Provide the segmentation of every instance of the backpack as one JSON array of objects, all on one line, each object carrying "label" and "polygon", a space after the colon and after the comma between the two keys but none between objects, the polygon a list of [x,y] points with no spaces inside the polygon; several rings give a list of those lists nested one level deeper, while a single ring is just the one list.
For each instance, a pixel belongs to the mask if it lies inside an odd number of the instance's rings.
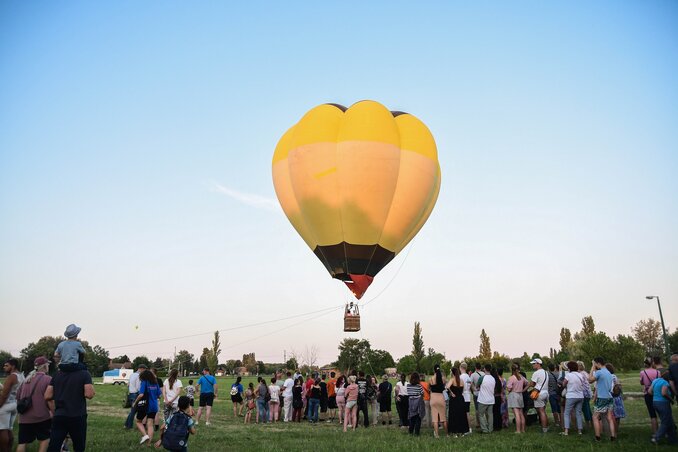
[{"label": "backpack", "polygon": [[239,392],[238,387],[237,385],[233,385],[230,391],[230,395],[232,396],[236,396]]},{"label": "backpack", "polygon": [[173,415],[162,437],[162,445],[166,450],[175,451],[181,451],[186,447],[188,439],[189,431],[188,426],[190,417],[182,412],[178,412]]}]

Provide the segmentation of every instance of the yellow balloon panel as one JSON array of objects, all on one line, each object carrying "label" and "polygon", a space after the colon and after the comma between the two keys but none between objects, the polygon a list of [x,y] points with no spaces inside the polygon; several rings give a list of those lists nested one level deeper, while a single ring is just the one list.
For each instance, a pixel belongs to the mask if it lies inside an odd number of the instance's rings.
[{"label": "yellow balloon panel", "polygon": [[375,101],[361,101],[346,109],[336,104],[326,104],[313,108],[280,139],[273,156],[273,179],[277,195],[283,209],[295,228],[333,276],[346,282],[359,299],[374,277],[414,236],[423,225],[433,209],[440,186],[440,173],[435,142],[428,128],[414,116],[399,112],[391,112]]}]

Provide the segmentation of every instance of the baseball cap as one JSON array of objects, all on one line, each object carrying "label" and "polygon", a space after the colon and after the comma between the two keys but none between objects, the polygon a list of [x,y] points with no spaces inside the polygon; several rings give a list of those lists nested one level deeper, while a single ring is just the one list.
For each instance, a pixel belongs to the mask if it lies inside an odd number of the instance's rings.
[{"label": "baseball cap", "polygon": [[46,365],[44,364],[48,364],[51,362],[44,356],[40,356],[35,359],[34,364],[36,367],[39,366]]},{"label": "baseball cap", "polygon": [[530,361],[530,364],[534,364],[536,363],[541,365],[542,364],[543,364],[542,360],[539,358],[537,358]]}]

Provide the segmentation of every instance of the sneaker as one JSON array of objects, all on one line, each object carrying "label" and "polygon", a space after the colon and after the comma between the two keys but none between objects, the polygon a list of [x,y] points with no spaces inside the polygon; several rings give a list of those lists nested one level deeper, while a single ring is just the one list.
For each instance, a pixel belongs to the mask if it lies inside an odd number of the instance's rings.
[{"label": "sneaker", "polygon": [[560,432],[560,435],[564,436],[568,436],[568,433],[566,432]]},{"label": "sneaker", "polygon": [[139,444],[143,444],[151,438],[147,435],[144,435],[141,439],[139,443]]},{"label": "sneaker", "polygon": [[210,426],[212,424],[209,422],[205,422],[206,427],[207,426]]}]

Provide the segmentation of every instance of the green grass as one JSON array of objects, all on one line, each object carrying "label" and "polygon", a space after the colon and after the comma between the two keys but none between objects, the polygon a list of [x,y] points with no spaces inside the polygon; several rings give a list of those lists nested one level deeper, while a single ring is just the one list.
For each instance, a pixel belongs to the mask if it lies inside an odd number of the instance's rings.
[{"label": "green grass", "polygon": [[[322,450],[409,451],[417,449],[430,450],[447,450],[451,447],[474,451],[501,450],[524,450],[536,448],[550,450],[598,450],[603,449],[646,450],[651,446],[649,442],[650,434],[649,421],[642,397],[629,397],[625,402],[628,417],[622,421],[618,443],[610,443],[608,439],[599,444],[594,443],[592,432],[586,432],[582,437],[574,436],[562,437],[552,428],[550,433],[542,434],[538,426],[530,426],[526,435],[515,435],[513,427],[487,435],[473,434],[467,437],[434,439],[431,428],[423,428],[420,437],[411,437],[395,425],[364,428],[344,434],[338,424],[281,423],[262,425],[243,425],[243,418],[234,418],[228,392],[234,378],[219,378],[220,397],[215,400],[211,426],[200,425],[196,435],[189,439],[189,451],[254,450],[280,451],[289,450]],[[126,386],[95,385],[97,395],[89,404],[88,451],[105,451],[144,450],[138,443],[140,436],[137,430],[127,431],[122,428],[128,411],[121,406],[126,393]],[[626,392],[641,391],[635,373],[622,375]],[[29,450],[38,450],[34,442]],[[243,380],[245,385],[254,378]],[[393,415],[395,420],[397,416],[394,406]]]}]

